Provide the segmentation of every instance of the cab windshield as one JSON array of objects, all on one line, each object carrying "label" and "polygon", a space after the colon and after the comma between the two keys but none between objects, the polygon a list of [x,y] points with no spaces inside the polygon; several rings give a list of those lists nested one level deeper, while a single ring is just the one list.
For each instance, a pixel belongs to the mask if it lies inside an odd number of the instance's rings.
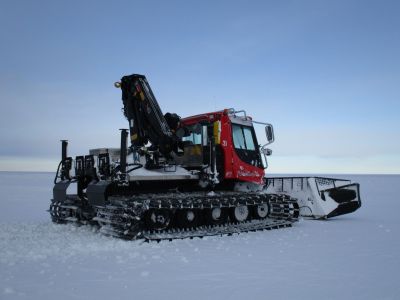
[{"label": "cab windshield", "polygon": [[234,145],[236,149],[247,150],[252,150],[252,151],[256,150],[255,144],[251,127],[235,124],[233,124],[233,139]]}]

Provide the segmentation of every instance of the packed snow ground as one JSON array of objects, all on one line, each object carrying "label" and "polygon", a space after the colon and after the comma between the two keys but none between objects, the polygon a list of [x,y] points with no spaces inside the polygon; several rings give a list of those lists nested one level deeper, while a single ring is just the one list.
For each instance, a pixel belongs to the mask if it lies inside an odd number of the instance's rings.
[{"label": "packed snow ground", "polygon": [[220,237],[147,243],[139,241],[124,241],[103,236],[90,227],[52,224],[46,211],[51,197],[53,173],[12,173],[0,172],[0,299],[235,299],[400,299],[400,287],[398,280],[400,265],[400,222],[399,218],[400,202],[396,192],[400,181],[400,176],[341,176],[361,183],[362,208],[352,214],[325,221],[302,220],[292,228]]}]

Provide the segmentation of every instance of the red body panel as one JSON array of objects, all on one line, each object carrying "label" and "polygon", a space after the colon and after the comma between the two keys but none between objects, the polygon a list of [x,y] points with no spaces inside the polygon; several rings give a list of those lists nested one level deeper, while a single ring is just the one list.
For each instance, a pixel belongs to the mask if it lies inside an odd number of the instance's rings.
[{"label": "red body panel", "polygon": [[235,150],[232,135],[232,123],[229,117],[227,110],[214,112],[188,117],[181,120],[182,124],[187,126],[195,124],[201,121],[207,121],[211,122],[220,121],[221,125],[220,144],[223,152],[224,162],[224,179],[248,182],[263,185],[264,183],[263,176],[264,178],[264,169],[254,166],[242,161],[238,156]]}]

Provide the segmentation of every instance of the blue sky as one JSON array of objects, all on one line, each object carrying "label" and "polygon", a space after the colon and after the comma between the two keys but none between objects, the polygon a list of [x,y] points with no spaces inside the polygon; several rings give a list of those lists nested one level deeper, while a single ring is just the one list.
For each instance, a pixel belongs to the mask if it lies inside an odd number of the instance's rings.
[{"label": "blue sky", "polygon": [[120,92],[112,84],[124,75],[138,73],[146,75],[164,112],[175,112],[183,116],[230,107],[244,109],[257,120],[274,123],[276,142],[272,144],[273,154],[269,161],[271,173],[400,173],[400,17],[400,2],[396,1],[305,1],[0,1],[0,170],[54,170],[60,155],[60,138],[70,139],[70,155],[85,154],[89,148],[119,146],[119,128],[128,127],[123,115]]}]

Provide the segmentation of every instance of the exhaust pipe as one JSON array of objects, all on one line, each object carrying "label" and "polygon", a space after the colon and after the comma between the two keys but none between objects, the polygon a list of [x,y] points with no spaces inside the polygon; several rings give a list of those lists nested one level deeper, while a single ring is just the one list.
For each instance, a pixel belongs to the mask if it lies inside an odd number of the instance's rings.
[{"label": "exhaust pipe", "polygon": [[126,129],[120,129],[121,131],[121,139],[120,158],[120,169],[121,173],[125,176],[126,172],[127,154],[127,142],[128,130]]},{"label": "exhaust pipe", "polygon": [[65,162],[65,161],[67,158],[67,154],[68,140],[61,140],[62,144],[62,154],[61,161],[64,162]]},{"label": "exhaust pipe", "polygon": [[59,164],[54,182],[56,183],[56,182],[59,172],[61,172],[60,175],[61,180],[65,180],[66,179],[70,180],[71,179],[70,174],[70,172],[72,164],[72,158],[68,158],[67,155],[68,140],[61,140],[62,143],[61,160]]}]

